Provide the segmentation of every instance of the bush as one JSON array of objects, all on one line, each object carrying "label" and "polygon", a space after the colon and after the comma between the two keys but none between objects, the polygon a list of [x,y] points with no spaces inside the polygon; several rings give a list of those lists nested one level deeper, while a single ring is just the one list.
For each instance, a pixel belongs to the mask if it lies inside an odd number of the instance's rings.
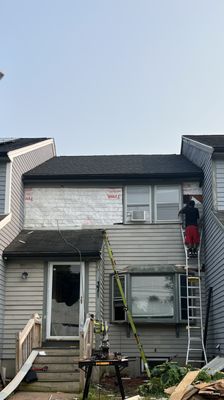
[{"label": "bush", "polygon": [[192,367],[181,367],[175,362],[166,362],[153,368],[151,372],[151,378],[148,382],[144,384],[139,387],[139,395],[146,396],[150,394],[159,394],[163,393],[164,389],[178,384],[183,378],[186,374]]}]

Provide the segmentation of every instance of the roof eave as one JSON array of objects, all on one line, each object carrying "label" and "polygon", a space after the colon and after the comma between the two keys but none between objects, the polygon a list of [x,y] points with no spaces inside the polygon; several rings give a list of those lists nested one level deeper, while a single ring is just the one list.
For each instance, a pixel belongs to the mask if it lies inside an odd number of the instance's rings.
[{"label": "roof eave", "polygon": [[23,175],[23,181],[28,183],[35,182],[59,182],[64,181],[69,182],[79,182],[91,180],[91,182],[109,181],[113,180],[114,181],[138,179],[181,179],[183,178],[192,179],[198,178],[199,180],[203,178],[203,171],[193,171],[191,172],[185,172],[165,173],[167,174],[162,173],[142,174],[125,174],[91,175],[78,175],[74,174],[56,175]]},{"label": "roof eave", "polygon": [[[58,257],[62,256],[68,258],[80,259],[80,256],[74,252],[73,253],[69,252],[38,252],[34,251],[22,252],[15,251],[13,252],[9,252],[5,251],[4,253],[3,251],[3,258],[6,260],[18,258],[29,258],[33,257],[37,258],[54,257]],[[101,255],[100,252],[82,252],[82,259],[87,258],[96,259],[100,259]]]}]

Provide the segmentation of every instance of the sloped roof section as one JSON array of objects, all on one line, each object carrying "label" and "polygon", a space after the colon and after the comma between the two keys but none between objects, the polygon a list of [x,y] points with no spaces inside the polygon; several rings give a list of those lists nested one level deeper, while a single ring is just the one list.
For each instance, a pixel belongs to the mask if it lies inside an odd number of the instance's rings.
[{"label": "sloped roof section", "polygon": [[55,157],[49,160],[37,167],[31,170],[24,175],[24,181],[38,180],[77,179],[91,178],[95,177],[100,179],[102,178],[137,177],[154,178],[161,177],[165,178],[186,177],[191,177],[202,178],[202,171],[182,155],[177,155],[107,155],[85,156],[65,156]]},{"label": "sloped roof section", "polygon": [[0,157],[2,157],[7,156],[8,152],[15,150],[31,145],[38,143],[45,140],[49,140],[46,138],[20,138],[16,139],[0,139]]},{"label": "sloped roof section", "polygon": [[211,147],[216,151],[224,152],[224,135],[218,134],[220,135],[184,135],[183,138],[187,138]]},{"label": "sloped roof section", "polygon": [[99,259],[103,240],[103,230],[88,229],[90,230],[64,230],[60,231],[50,230],[34,230],[36,231],[23,230],[11,243],[4,251],[3,256],[8,258],[19,257],[57,257],[61,256],[66,257],[71,257],[79,260],[84,258]]}]

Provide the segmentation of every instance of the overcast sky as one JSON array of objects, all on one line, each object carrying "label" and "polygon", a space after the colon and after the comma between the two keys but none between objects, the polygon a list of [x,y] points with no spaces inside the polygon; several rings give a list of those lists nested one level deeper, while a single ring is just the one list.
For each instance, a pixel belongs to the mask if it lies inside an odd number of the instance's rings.
[{"label": "overcast sky", "polygon": [[0,137],[54,137],[58,155],[98,154],[179,153],[182,134],[224,133],[224,0],[41,0],[0,0],[0,68],[6,75],[0,82]]}]

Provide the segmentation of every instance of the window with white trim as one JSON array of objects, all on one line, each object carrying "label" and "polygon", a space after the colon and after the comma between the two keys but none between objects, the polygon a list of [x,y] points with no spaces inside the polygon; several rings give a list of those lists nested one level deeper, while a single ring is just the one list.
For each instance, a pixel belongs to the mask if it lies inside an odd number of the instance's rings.
[{"label": "window with white trim", "polygon": [[145,222],[143,221],[151,222],[151,190],[150,186],[127,186],[126,191],[126,222]]},{"label": "window with white trim", "polygon": [[[186,322],[187,317],[186,288],[186,277],[184,274],[174,273],[166,273],[162,274],[156,273],[126,273],[119,276],[121,281],[129,309],[131,312],[133,317],[136,322],[153,323],[175,323]],[[122,300],[114,275],[111,275],[112,283],[112,288],[111,292],[112,296],[111,303],[111,320],[114,322],[121,322],[128,321]]]},{"label": "window with white trim", "polygon": [[178,214],[180,207],[180,187],[178,186],[156,186],[155,189],[155,207],[156,221],[178,221]]},{"label": "window with white trim", "polygon": [[127,223],[148,223],[155,222],[153,223],[167,222],[178,222],[178,213],[182,206],[181,199],[181,185],[160,185],[152,186],[154,185],[134,186],[126,186],[125,195],[125,210],[124,221]]}]

